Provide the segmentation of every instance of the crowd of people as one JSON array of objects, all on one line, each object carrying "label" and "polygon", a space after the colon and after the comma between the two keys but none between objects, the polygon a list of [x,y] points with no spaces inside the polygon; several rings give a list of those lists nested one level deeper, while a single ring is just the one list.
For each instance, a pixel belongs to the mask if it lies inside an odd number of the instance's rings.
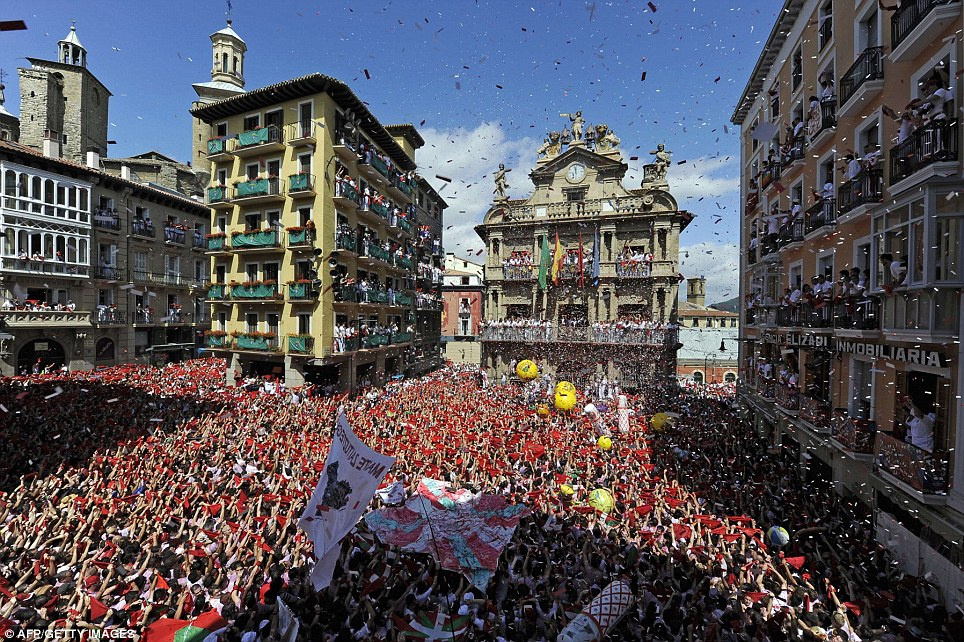
[{"label": "crowd of people", "polygon": [[[962,613],[946,611],[940,589],[924,577],[906,576],[877,542],[861,505],[835,494],[833,484],[801,474],[799,453],[771,446],[725,401],[702,399],[657,386],[629,400],[634,412],[627,432],[619,432],[613,410],[592,419],[578,412],[541,415],[521,402],[526,390],[510,383],[479,390],[473,377],[450,369],[345,399],[315,395],[310,387],[268,395],[226,385],[223,361],[203,359],[160,369],[138,366],[4,380],[0,386],[5,438],[0,443],[0,629],[133,629],[139,632],[164,616],[187,620],[214,609],[227,621],[222,641],[280,639],[282,601],[302,624],[298,640],[403,640],[400,629],[423,611],[468,615],[466,640],[549,641],[612,580],[626,580],[636,600],[623,620],[608,632],[609,640],[957,640],[962,634]],[[411,493],[423,475],[474,490],[500,494],[531,509],[514,532],[487,587],[472,587],[461,574],[441,569],[432,557],[383,545],[360,522],[343,543],[331,586],[317,594],[310,585],[311,545],[296,524],[321,473],[338,405],[363,442],[397,459],[385,482],[401,481]],[[598,487],[612,489],[616,507],[604,515],[585,504],[588,491]],[[677,419],[660,430],[646,428],[654,412],[669,412]],[[767,534],[773,525],[787,529],[790,541],[782,547]],[[610,430],[615,446],[605,451],[596,444],[599,429]]]},{"label": "crowd of people", "polygon": [[2,309],[6,311],[19,311],[42,312],[47,311],[68,312],[72,312],[76,311],[76,305],[73,301],[69,299],[65,302],[50,302],[33,299],[21,299],[19,297],[12,299],[5,299],[3,304]]},{"label": "crowd of people", "polygon": [[509,318],[498,320],[483,320],[480,324],[480,332],[483,339],[494,340],[540,342],[557,341],[586,341],[596,343],[661,343],[674,339],[678,325],[674,323],[662,323],[637,315],[620,315],[617,319],[609,321],[597,321],[589,324],[585,321],[573,320],[559,324],[555,329],[551,320],[522,317]]}]

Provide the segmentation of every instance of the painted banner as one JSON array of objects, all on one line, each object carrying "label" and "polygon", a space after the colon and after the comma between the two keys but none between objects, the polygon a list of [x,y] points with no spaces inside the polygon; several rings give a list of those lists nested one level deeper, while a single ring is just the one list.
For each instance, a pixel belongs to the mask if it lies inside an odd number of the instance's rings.
[{"label": "painted banner", "polygon": [[499,557],[513,534],[521,517],[529,513],[523,505],[510,505],[504,496],[492,494],[476,494],[464,489],[452,491],[444,481],[422,478],[416,494],[401,507],[380,509],[365,516],[368,526],[384,544],[396,546],[408,551],[434,555],[443,568],[463,572],[475,586],[484,590],[498,565]]},{"label": "painted banner", "polygon": [[340,551],[339,544],[342,539],[359,520],[371,501],[379,484],[394,463],[394,458],[376,452],[360,441],[348,424],[343,411],[337,419],[330,450],[323,473],[299,523],[315,545],[315,554],[318,559],[311,578],[316,590],[327,588]]},{"label": "painted banner", "polygon": [[557,642],[598,642],[604,639],[611,628],[615,626],[628,611],[634,600],[630,585],[624,581],[618,581],[610,584],[580,613],[574,618],[569,623],[557,638]]}]

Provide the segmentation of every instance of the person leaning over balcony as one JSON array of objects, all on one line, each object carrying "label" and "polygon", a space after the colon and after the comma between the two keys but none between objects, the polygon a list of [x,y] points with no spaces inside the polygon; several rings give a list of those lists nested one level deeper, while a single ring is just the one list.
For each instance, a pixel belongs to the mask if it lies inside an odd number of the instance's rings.
[{"label": "person leaning over balcony", "polygon": [[885,253],[880,256],[880,260],[884,267],[889,271],[891,282],[885,285],[884,289],[890,293],[889,289],[898,286],[903,285],[906,275],[906,269],[900,261],[894,259],[892,254]]},{"label": "person leaning over balcony", "polygon": [[934,437],[933,430],[936,423],[936,413],[925,413],[917,407],[909,396],[904,396],[902,400],[903,406],[908,413],[907,424],[909,428],[905,440],[912,445],[928,452],[932,452],[934,448]]}]

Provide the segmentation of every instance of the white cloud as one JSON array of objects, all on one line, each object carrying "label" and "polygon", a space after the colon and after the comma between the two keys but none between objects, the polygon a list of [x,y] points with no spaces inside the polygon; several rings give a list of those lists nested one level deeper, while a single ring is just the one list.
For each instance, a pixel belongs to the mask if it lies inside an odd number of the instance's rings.
[{"label": "white cloud", "polygon": [[[440,129],[428,128],[420,131],[426,143],[417,153],[419,172],[438,190],[449,206],[445,212],[444,227],[443,242],[446,251],[473,258],[484,245],[474,230],[492,203],[494,184],[492,176],[501,162],[513,171],[508,176],[510,197],[526,197],[532,189],[527,174],[535,165],[538,142],[532,138],[511,139],[498,123],[484,122],[473,128]],[[441,181],[437,176],[449,178],[452,182]]]},{"label": "white cloud", "polygon": [[[680,247],[680,271],[687,278],[705,276],[707,280],[705,291],[707,304],[720,302],[739,295],[739,253],[738,244],[703,242],[692,245]],[[680,284],[680,300],[685,299],[685,282]]]},{"label": "white cloud", "polygon": [[[679,204],[681,209],[693,209],[693,204],[686,201],[702,198],[718,198],[731,192],[738,191],[740,183],[738,157],[716,157],[704,156],[679,165],[674,163],[670,168],[667,177],[671,192]],[[631,188],[639,187],[642,176],[642,164],[629,168],[624,183]],[[639,163],[649,163],[648,159],[640,156]]]}]

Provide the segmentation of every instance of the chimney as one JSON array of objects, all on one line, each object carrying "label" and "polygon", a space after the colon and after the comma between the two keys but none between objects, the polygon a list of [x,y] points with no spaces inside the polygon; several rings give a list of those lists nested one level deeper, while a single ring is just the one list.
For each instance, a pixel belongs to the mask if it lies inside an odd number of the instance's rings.
[{"label": "chimney", "polygon": [[120,176],[122,179],[131,180],[131,173],[130,168],[127,164],[122,164],[120,168]]},{"label": "chimney", "polygon": [[702,276],[698,278],[691,278],[687,279],[687,302],[700,307],[705,307],[705,277]]},{"label": "chimney", "polygon": [[61,158],[61,153],[60,134],[51,130],[45,130],[44,134],[42,150],[44,156],[50,158]]},{"label": "chimney", "polygon": [[98,147],[89,147],[86,154],[86,166],[95,169],[100,169],[100,155]]}]

